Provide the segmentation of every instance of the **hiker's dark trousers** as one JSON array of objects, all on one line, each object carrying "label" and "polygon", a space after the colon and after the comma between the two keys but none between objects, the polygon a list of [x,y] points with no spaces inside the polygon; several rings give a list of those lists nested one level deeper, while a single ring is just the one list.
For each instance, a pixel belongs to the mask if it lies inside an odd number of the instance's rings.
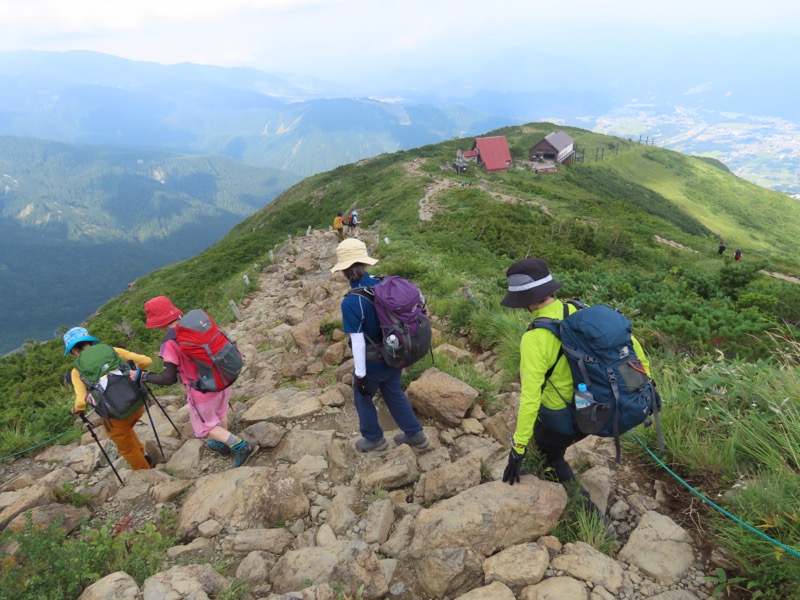
[{"label": "hiker's dark trousers", "polygon": [[579,433],[569,435],[558,433],[548,429],[537,419],[534,428],[534,440],[539,450],[545,455],[547,462],[554,470],[559,481],[563,483],[576,480],[575,474],[565,459],[565,451],[571,445],[587,437],[587,434]]}]

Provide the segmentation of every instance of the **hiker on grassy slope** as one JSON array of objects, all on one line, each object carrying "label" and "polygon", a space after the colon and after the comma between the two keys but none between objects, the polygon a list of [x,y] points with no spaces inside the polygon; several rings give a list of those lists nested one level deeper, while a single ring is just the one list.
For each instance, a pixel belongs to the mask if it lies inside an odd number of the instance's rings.
[{"label": "hiker on grassy slope", "polygon": [[[341,306],[344,333],[349,333],[355,365],[353,392],[362,438],[355,443],[355,448],[362,452],[386,450],[388,445],[378,421],[377,411],[372,398],[379,389],[388,409],[394,420],[403,433],[396,435],[394,439],[397,444],[405,443],[418,448],[425,448],[430,444],[401,386],[402,368],[388,366],[380,356],[368,356],[365,335],[374,340],[382,340],[381,328],[373,303],[358,294],[348,294],[343,300]],[[361,240],[351,238],[340,243],[337,248],[337,264],[331,269],[331,273],[342,272],[349,281],[351,289],[371,287],[379,283],[379,279],[370,276],[366,269],[370,265],[374,265],[379,261],[368,256],[365,244]]]},{"label": "hiker on grassy slope", "polygon": [[[552,332],[543,328],[534,328],[527,331],[522,337],[520,345],[520,374],[522,388],[515,432],[507,466],[502,479],[512,485],[520,480],[522,462],[531,437],[560,482],[564,483],[577,480],[565,457],[566,448],[588,436],[579,432],[567,434],[555,430],[563,419],[567,419],[569,429],[573,419],[567,404],[574,396],[573,376],[566,355],[560,352],[561,342]],[[515,263],[507,270],[508,292],[501,303],[504,307],[528,309],[533,318],[564,319],[566,309],[570,315],[578,309],[573,304],[557,301],[555,293],[564,286],[553,278],[544,260],[536,258],[526,258]],[[649,375],[649,364],[638,341],[632,337],[633,348],[643,367]],[[580,491],[589,503],[589,493],[581,486]]]},{"label": "hiker on grassy slope", "polygon": [[146,372],[141,374],[141,381],[146,384],[171,385],[177,382],[179,374],[186,391],[192,429],[197,438],[210,438],[206,445],[212,451],[224,456],[233,455],[235,467],[242,466],[258,451],[259,447],[242,439],[228,430],[227,413],[229,408],[230,388],[214,392],[203,392],[192,387],[192,382],[198,380],[198,369],[193,359],[182,350],[177,342],[175,327],[183,314],[166,296],[159,296],[145,302],[146,327],[158,329],[166,333],[158,355],[164,361],[164,371],[160,374]]},{"label": "hiker on grassy slope", "polygon": [[[133,429],[136,423],[144,412],[144,407],[140,406],[129,417],[121,419],[110,418],[102,420],[110,438],[116,445],[120,453],[129,464],[132,470],[139,470],[150,469],[154,464],[153,459],[144,452],[144,447]],[[86,348],[99,343],[99,339],[90,335],[86,329],[81,327],[74,327],[66,332],[63,337],[65,348],[65,356],[72,354],[77,359]],[[84,413],[87,408],[87,399],[89,391],[77,368],[73,368],[70,373],[70,382],[75,392],[75,401],[71,412],[76,415]],[[132,361],[138,369],[146,369],[152,363],[152,359],[147,356],[133,353],[118,347],[112,348],[123,361]]]}]

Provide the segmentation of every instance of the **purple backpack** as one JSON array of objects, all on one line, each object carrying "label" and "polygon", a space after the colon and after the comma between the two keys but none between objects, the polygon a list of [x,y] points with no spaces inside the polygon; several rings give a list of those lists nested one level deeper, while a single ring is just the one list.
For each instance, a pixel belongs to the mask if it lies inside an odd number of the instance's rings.
[{"label": "purple backpack", "polygon": [[355,288],[349,292],[363,297],[372,302],[376,310],[382,333],[382,340],[373,340],[366,336],[368,342],[386,363],[393,367],[406,367],[418,361],[430,351],[432,334],[430,322],[426,313],[424,297],[417,286],[407,279],[397,276],[390,276],[381,279],[379,283],[372,287]]}]

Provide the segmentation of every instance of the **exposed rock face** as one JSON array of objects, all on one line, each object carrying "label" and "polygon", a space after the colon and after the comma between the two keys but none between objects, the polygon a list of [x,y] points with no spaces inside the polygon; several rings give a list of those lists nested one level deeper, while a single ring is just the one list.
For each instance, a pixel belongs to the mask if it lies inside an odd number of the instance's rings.
[{"label": "exposed rock face", "polygon": [[567,497],[563,486],[539,480],[531,476],[524,476],[519,484],[510,486],[501,482],[494,482],[471,488],[420,513],[416,520],[414,538],[408,552],[421,586],[429,594],[435,597],[460,594],[476,586],[484,578],[482,565],[484,558],[502,549],[534,539],[549,532],[566,506]]},{"label": "exposed rock face", "polygon": [[691,537],[669,517],[650,510],[643,517],[619,555],[620,559],[635,565],[648,575],[666,584],[677,583],[694,562],[694,554]]},{"label": "exposed rock face", "polygon": [[301,518],[308,514],[309,502],[299,481],[291,477],[280,475],[272,469],[261,467],[242,467],[199,479],[186,500],[178,522],[179,532],[183,535],[195,535],[199,524],[211,519],[226,523],[238,528],[247,529],[268,526],[274,523]]},{"label": "exposed rock face", "polygon": [[281,558],[271,572],[270,576],[276,592],[281,593],[304,588],[309,580],[315,584],[328,583],[342,583],[351,593],[363,586],[363,596],[364,600],[380,598],[388,592],[388,587],[380,564],[377,557],[365,543],[357,541],[351,542],[337,542],[326,546],[290,551]]}]

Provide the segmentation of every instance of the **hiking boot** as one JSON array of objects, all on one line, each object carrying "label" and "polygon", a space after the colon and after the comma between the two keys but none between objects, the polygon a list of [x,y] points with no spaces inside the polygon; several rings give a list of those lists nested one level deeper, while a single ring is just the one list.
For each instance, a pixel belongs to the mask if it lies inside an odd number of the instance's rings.
[{"label": "hiking boot", "polygon": [[407,444],[416,448],[421,449],[427,448],[429,444],[429,440],[422,430],[416,434],[409,436],[403,433],[394,436],[394,440],[397,445]]},{"label": "hiking boot", "polygon": [[383,437],[378,440],[374,441],[367,440],[366,438],[362,438],[355,442],[355,448],[361,452],[381,451],[388,448],[388,443],[384,437]]},{"label": "hiking boot", "polygon": [[259,446],[248,442],[243,441],[231,448],[234,459],[235,467],[240,467],[245,465],[251,456],[257,453]]},{"label": "hiking boot", "polygon": [[154,469],[156,464],[154,459],[148,454],[144,452],[144,457],[148,464],[150,469]]},{"label": "hiking boot", "polygon": [[209,450],[218,454],[224,457],[231,456],[231,448],[225,444],[219,441],[213,439],[208,441],[206,445]]}]

